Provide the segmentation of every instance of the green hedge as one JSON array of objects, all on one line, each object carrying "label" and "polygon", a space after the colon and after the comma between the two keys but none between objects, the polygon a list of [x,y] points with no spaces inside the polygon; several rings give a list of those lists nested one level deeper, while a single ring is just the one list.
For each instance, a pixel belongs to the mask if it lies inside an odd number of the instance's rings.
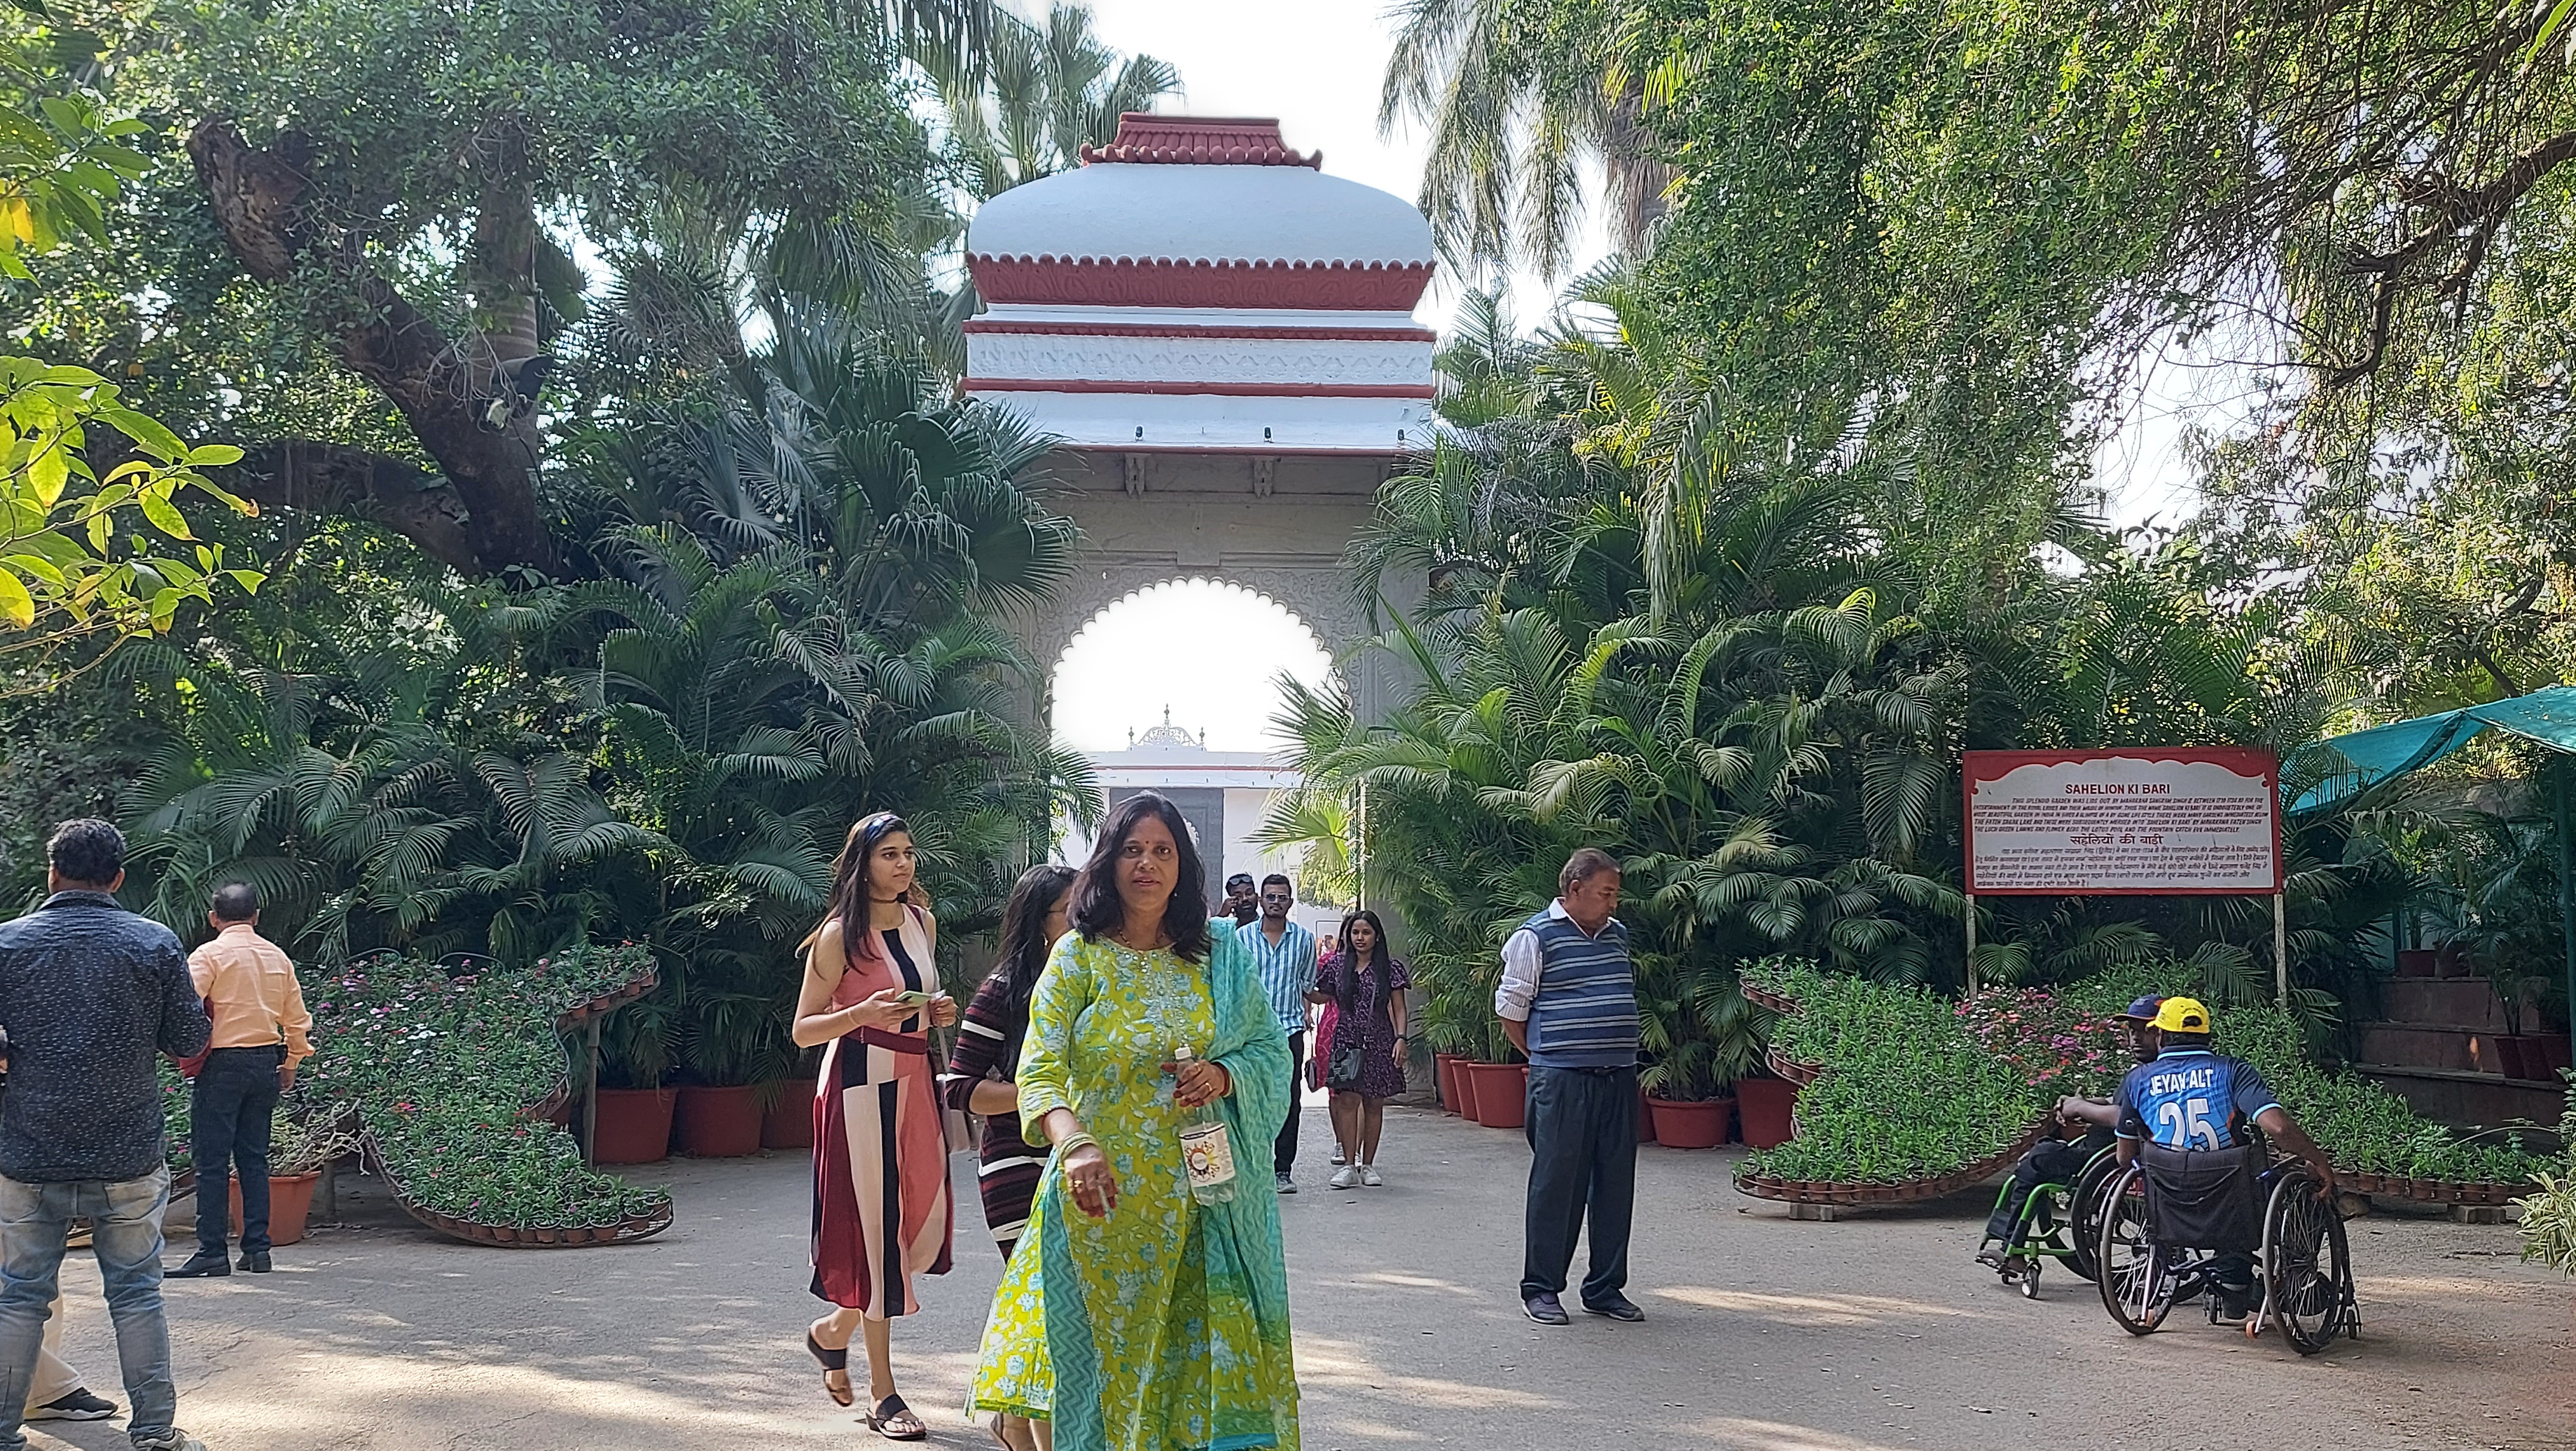
[{"label": "green hedge", "polygon": [[[1799,1003],[1799,1011],[1781,1020],[1772,1039],[1775,1052],[1827,1070],[1798,1096],[1798,1138],[1747,1158],[1746,1173],[1831,1182],[1884,1182],[1952,1174],[2007,1147],[2064,1092],[2106,1096],[2117,1081],[2093,1028],[2142,995],[2194,991],[2190,969],[2172,965],[2117,970],[2057,991],[1992,994],[1959,1006],[1922,989],[1825,974],[1803,960],[1771,959],[1744,970],[1744,981]],[[2345,1169],[2412,1178],[2519,1184],[2556,1163],[2525,1148],[2518,1132],[2464,1135],[2416,1116],[2399,1096],[2350,1070],[2322,1068],[2307,1059],[2302,1029],[2289,1015],[2266,1003],[2217,1009],[2216,1047],[2253,1063],[2293,1115]]]},{"label": "green hedge", "polygon": [[[584,1168],[572,1135],[533,1111],[567,1082],[569,1058],[555,1025],[562,1014],[651,974],[651,956],[639,946],[576,947],[529,966],[459,974],[417,959],[377,957],[333,973],[305,970],[302,985],[314,1019],[315,1056],[304,1065],[288,1113],[311,1125],[355,1124],[398,1189],[413,1205],[474,1223],[515,1228],[605,1227],[667,1209],[669,1195]],[[185,1167],[187,1094],[170,1093],[173,1167]]]},{"label": "green hedge", "polygon": [[1798,1137],[1747,1158],[1745,1173],[1830,1182],[1891,1182],[1949,1175],[2011,1146],[2050,1101],[1970,1035],[1948,1001],[1927,990],[1826,974],[1802,960],[1774,958],[1744,970],[1744,981],[1799,1003],[1799,1012],[1780,1019],[1771,1043],[1776,1054],[1825,1067],[1825,1074],[1798,1094]]}]

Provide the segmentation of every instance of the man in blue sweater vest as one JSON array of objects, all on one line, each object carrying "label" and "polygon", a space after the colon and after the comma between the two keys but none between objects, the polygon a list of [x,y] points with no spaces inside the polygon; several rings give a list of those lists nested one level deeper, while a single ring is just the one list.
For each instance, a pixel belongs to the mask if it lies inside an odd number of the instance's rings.
[{"label": "man in blue sweater vest", "polygon": [[1580,1294],[1584,1311],[1623,1321],[1640,1321],[1644,1313],[1625,1296],[1635,1168],[1638,1020],[1625,927],[1614,918],[1622,876],[1614,857],[1585,847],[1571,856],[1560,874],[1560,897],[1506,940],[1495,1007],[1509,1039],[1530,1061],[1525,1132],[1534,1154],[1525,1210],[1525,1259],[1521,1293],[1528,1318],[1545,1325],[1570,1323],[1560,1299],[1588,1208],[1590,1263]]}]

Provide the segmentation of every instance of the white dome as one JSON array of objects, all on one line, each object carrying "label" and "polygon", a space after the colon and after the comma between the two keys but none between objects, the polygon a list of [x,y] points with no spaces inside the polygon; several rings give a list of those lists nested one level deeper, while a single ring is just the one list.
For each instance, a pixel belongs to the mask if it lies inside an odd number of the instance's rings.
[{"label": "white dome", "polygon": [[1155,261],[1428,266],[1436,259],[1428,223],[1412,205],[1397,196],[1303,166],[1095,163],[1004,192],[983,205],[967,233],[970,258],[1119,262]]},{"label": "white dome", "polygon": [[1275,120],[1175,117],[1128,113],[1110,147],[1084,149],[1082,167],[1009,190],[985,203],[967,233],[967,264],[984,299],[995,304],[1062,304],[1160,308],[1217,307],[1410,312],[1431,278],[1435,257],[1430,229],[1418,210],[1398,196],[1320,172],[1320,159],[1286,149]]}]

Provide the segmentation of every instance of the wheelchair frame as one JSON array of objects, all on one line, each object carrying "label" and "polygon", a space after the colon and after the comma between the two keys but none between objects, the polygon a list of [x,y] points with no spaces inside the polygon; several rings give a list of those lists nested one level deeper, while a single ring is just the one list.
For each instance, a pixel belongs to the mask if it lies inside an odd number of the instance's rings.
[{"label": "wheelchair frame", "polygon": [[[2358,1339],[2361,1327],[2343,1218],[2315,1175],[2295,1160],[2278,1160],[2256,1179],[2266,1195],[2261,1244],[2252,1264],[2262,1300],[2244,1322],[2250,1339],[2274,1323],[2302,1356],[2320,1352],[2340,1336]],[[2098,1287],[2105,1309],[2129,1334],[2142,1336],[2158,1330],[2174,1305],[2206,1294],[2211,1324],[2219,1323],[2222,1297],[2208,1276],[2220,1254],[2152,1243],[2145,1235],[2144,1166],[2132,1163],[2111,1179],[2102,1201],[2096,1262]]]},{"label": "wheelchair frame", "polygon": [[[2090,1281],[2096,1278],[2098,1228],[2097,1215],[2103,1188],[2117,1172],[2116,1147],[2105,1147],[2086,1159],[2070,1183],[2049,1181],[2031,1187],[2013,1214],[2009,1236],[2001,1242],[1981,1236],[1979,1252],[1999,1243],[2001,1263],[1995,1267],[2000,1283],[2036,1300],[2043,1260],[2056,1258],[2080,1278]],[[2009,1181],[1999,1188],[1995,1208],[2002,1208],[2015,1190]],[[2063,1198],[2069,1211],[2062,1221],[2050,1213]],[[2041,1238],[2030,1237],[2035,1217],[2046,1225]]]}]

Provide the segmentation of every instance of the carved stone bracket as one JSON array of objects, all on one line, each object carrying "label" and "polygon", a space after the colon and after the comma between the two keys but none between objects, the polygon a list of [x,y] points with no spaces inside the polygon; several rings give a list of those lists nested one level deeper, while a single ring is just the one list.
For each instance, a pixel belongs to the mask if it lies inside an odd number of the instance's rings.
[{"label": "carved stone bracket", "polygon": [[1251,492],[1256,498],[1269,498],[1274,494],[1279,460],[1276,456],[1254,455],[1250,461]]}]

